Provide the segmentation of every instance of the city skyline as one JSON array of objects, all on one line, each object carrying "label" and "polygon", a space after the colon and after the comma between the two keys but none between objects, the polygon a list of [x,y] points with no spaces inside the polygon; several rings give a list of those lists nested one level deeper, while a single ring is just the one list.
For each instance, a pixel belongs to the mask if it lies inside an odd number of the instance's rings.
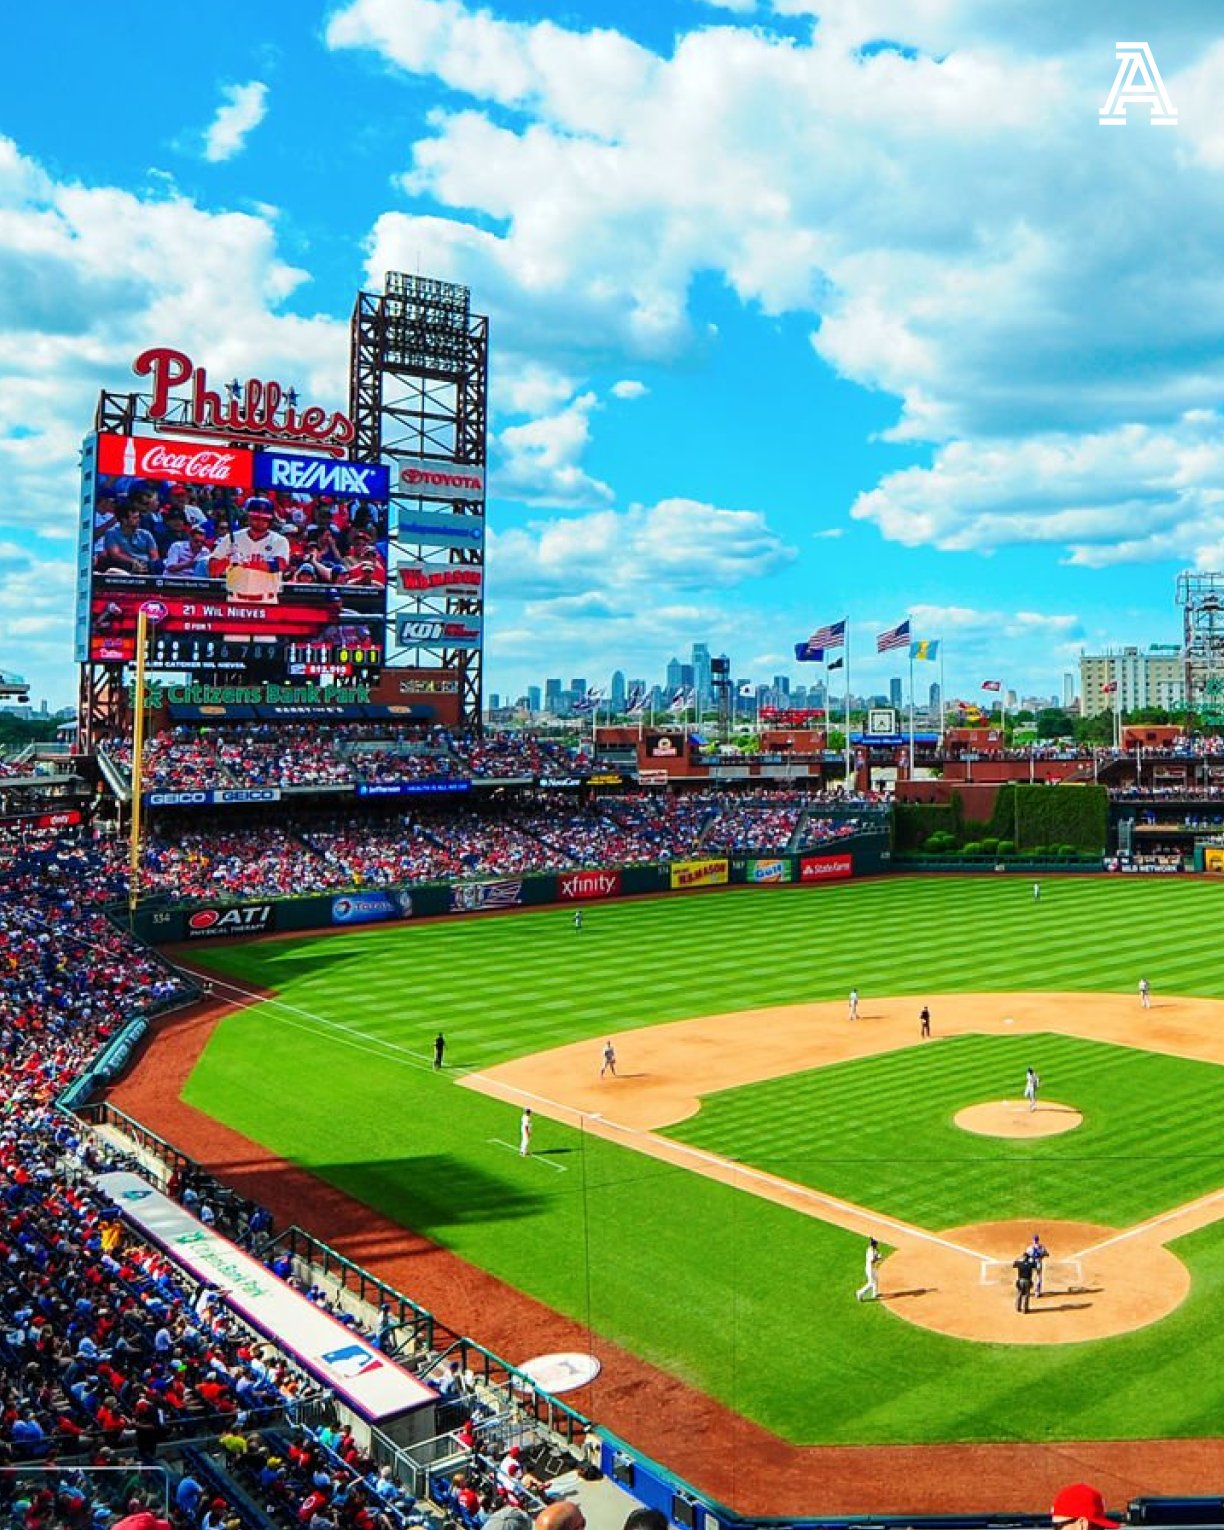
[{"label": "city skyline", "polygon": [[[1224,211],[1212,63],[1224,12],[1192,0],[1128,12],[1158,61],[1179,121],[1163,132],[1133,111],[1122,128],[1101,128],[1123,17],[1096,5],[1059,15],[1013,3],[810,7],[802,0],[625,4],[580,0],[559,20],[534,0],[320,0],[280,12],[220,0],[191,34],[192,66],[150,113],[146,85],[165,69],[165,8],[136,0],[121,40],[106,14],[85,8],[55,41],[28,7],[10,18],[17,71],[1,113],[0,338],[0,667],[18,670],[56,707],[70,700],[78,444],[91,425],[98,388],[131,388],[130,360],[148,345],[178,345],[220,377],[276,376],[325,407],[343,406],[352,298],[393,268],[466,283],[491,333],[485,690],[519,693],[564,652],[568,669],[590,673],[612,652],[632,674],[654,673],[698,631],[711,650],[739,654],[738,673],[797,673],[790,652],[818,624],[848,619],[855,688],[886,693],[889,669],[873,638],[909,617],[914,636],[942,643],[948,689],[969,695],[992,674],[1022,693],[1057,694],[1082,650],[1177,641],[1176,574],[1224,566],[1224,358],[1215,342]],[[106,132],[92,131],[99,80],[106,80]],[[42,60],[60,83],[51,108]]]}]

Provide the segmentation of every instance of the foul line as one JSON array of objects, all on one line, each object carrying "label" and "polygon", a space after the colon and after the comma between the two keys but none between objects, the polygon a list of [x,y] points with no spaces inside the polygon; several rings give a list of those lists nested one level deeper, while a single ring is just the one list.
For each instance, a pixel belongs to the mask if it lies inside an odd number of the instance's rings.
[{"label": "foul line", "polygon": [[524,1154],[510,1142],[496,1138],[486,1139],[490,1145],[501,1146],[521,1157],[540,1163],[558,1172],[568,1172],[567,1166],[555,1164],[548,1159],[529,1152]]},{"label": "foul line", "polygon": [[[955,1252],[977,1261],[985,1257],[982,1253],[893,1218],[721,1156],[657,1134],[612,1121],[599,1112],[582,1112],[529,1090],[486,1079],[483,1074],[473,1073],[464,1080],[490,1084],[493,1089],[510,1093],[537,1102],[543,1113],[562,1120],[569,1116],[599,1124],[595,1129],[597,1136],[601,1127],[638,1141],[626,1144],[645,1155],[663,1160],[669,1154],[686,1155],[706,1165],[763,1187],[775,1188],[795,1197],[919,1241]],[[637,1143],[662,1144],[667,1153],[653,1151]],[[777,1201],[775,1197],[761,1194],[761,1198]]]},{"label": "foul line", "polygon": [[[1142,1222],[1080,1251],[1079,1258],[1142,1235],[1168,1223],[1193,1214],[1200,1209],[1204,1209],[1224,1199],[1224,1189],[1220,1189]],[[1218,1216],[1201,1225],[1210,1225],[1210,1221],[1220,1220]],[[1192,1228],[1187,1231],[1197,1230]]]},{"label": "foul line", "polygon": [[[320,1029],[332,1033],[332,1039],[338,1043],[369,1054],[428,1072],[434,1072],[431,1054],[421,1053],[341,1022],[332,1020],[278,998],[258,993],[222,978],[213,978],[210,973],[204,980],[212,984],[213,990],[224,989],[241,997],[249,1008],[258,1004],[299,1016],[313,1024],[303,1024],[281,1015],[271,1016],[281,1023],[317,1035]],[[200,975],[193,969],[188,969],[194,977]],[[206,990],[205,1003],[210,998]]]}]

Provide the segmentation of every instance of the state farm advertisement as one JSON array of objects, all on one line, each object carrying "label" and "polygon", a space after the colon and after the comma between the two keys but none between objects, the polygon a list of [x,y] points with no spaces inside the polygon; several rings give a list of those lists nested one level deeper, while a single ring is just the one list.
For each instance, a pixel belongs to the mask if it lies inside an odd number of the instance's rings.
[{"label": "state farm advertisement", "polygon": [[561,875],[558,879],[559,897],[563,900],[590,900],[617,897],[621,890],[621,875],[619,871],[583,871]]},{"label": "state farm advertisement", "polygon": [[800,882],[816,882],[848,878],[853,875],[853,862],[851,854],[833,856],[817,857],[803,857],[800,861]]},{"label": "state farm advertisement", "polygon": [[252,488],[253,454],[247,449],[224,446],[205,446],[197,442],[171,439],[101,434],[98,438],[98,471],[103,474],[165,482],[177,482],[246,489]]},{"label": "state farm advertisement", "polygon": [[672,890],[680,890],[726,884],[729,880],[729,861],[725,858],[675,862],[670,867]]}]

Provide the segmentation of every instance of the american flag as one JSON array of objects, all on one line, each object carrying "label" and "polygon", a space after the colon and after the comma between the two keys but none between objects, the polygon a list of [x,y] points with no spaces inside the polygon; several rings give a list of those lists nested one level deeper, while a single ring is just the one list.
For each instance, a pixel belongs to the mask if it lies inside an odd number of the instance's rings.
[{"label": "american flag", "polygon": [[907,618],[895,627],[877,635],[877,653],[883,653],[890,650],[907,647],[911,639],[911,619]]},{"label": "american flag", "polygon": [[989,680],[982,683],[981,689],[985,691],[1000,692],[1001,690],[1002,682],[998,680]]},{"label": "american flag", "polygon": [[837,648],[845,645],[846,619],[820,627],[813,632],[807,640],[808,646],[812,648]]}]

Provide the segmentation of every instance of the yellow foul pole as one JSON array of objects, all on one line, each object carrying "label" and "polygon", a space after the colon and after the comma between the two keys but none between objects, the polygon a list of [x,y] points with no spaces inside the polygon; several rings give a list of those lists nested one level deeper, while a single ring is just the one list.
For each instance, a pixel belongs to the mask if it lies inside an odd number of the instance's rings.
[{"label": "yellow foul pole", "polygon": [[142,784],[143,748],[145,728],[145,666],[147,639],[148,617],[143,604],[137,615],[136,656],[133,708],[130,835],[129,858],[129,911],[134,915],[139,895],[140,841],[142,822]]}]

